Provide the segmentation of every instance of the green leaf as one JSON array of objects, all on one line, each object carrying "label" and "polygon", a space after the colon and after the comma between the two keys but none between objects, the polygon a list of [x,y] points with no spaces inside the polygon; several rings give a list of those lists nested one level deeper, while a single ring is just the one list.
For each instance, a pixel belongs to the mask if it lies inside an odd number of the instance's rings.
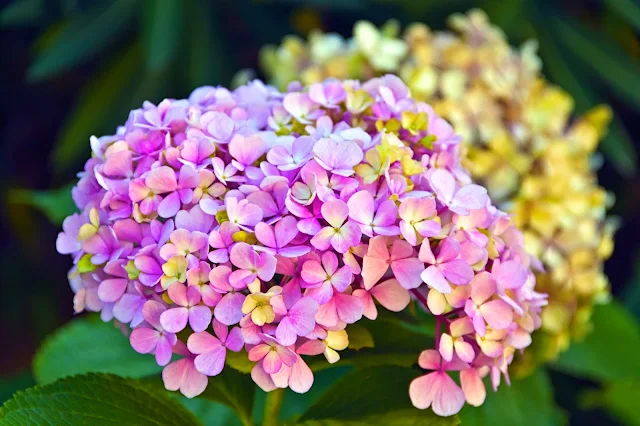
[{"label": "green leaf", "polygon": [[15,0],[1,10],[0,13],[0,27],[20,26],[33,24],[42,18],[44,7],[44,0]]},{"label": "green leaf", "polygon": [[148,70],[157,70],[166,67],[174,58],[181,43],[181,36],[183,32],[184,18],[184,4],[182,0],[146,0],[143,10],[144,15],[143,24],[143,40],[146,52],[146,64]]},{"label": "green leaf", "polygon": [[199,419],[202,424],[207,425],[242,426],[242,424],[237,415],[230,407],[213,401],[201,398],[194,398],[190,399],[182,396],[175,392],[171,392],[169,396],[173,396],[192,413],[195,417]]},{"label": "green leaf", "polygon": [[33,364],[34,375],[38,383],[43,384],[49,383],[66,376],[91,372],[111,373],[133,378],[140,378],[162,371],[156,363],[153,356],[140,354],[134,351],[125,335],[112,324],[102,322],[97,318],[87,319],[83,318],[72,321],[47,338],[38,351]]},{"label": "green leaf", "polygon": [[503,383],[495,394],[487,385],[487,397],[485,402],[481,407],[465,406],[459,415],[463,425],[476,426],[538,426],[542,425],[549,426],[562,425],[566,423],[565,414],[554,404],[552,386],[548,376],[544,370],[540,369],[527,378],[513,381],[510,387]]},{"label": "green leaf", "polygon": [[634,317],[629,313],[617,302],[613,301],[609,304],[594,307],[593,319],[594,329],[583,341],[573,343],[569,350],[561,355],[554,365],[557,368],[570,374],[595,380],[610,381],[622,380],[631,377],[640,377],[640,329]]},{"label": "green leaf", "polygon": [[249,360],[247,351],[243,348],[240,352],[227,351],[225,361],[227,365],[236,370],[242,373],[246,374],[250,373],[255,363]]},{"label": "green leaf", "polygon": [[631,0],[604,0],[605,4],[612,10],[616,12],[620,17],[635,27],[636,30],[640,30],[640,6]]},{"label": "green leaf", "polygon": [[55,171],[64,172],[79,160],[89,156],[90,150],[89,139],[91,135],[99,135],[103,132],[114,132],[117,123],[110,120],[111,115],[117,115],[121,121],[126,120],[129,111],[122,109],[122,100],[127,101],[134,84],[131,77],[137,75],[141,62],[140,47],[135,43],[123,52],[119,52],[109,64],[94,77],[89,82],[82,90],[72,111],[68,116],[53,150],[51,159]]},{"label": "green leaf", "polygon": [[165,393],[152,391],[142,383],[107,374],[88,374],[61,379],[51,384],[38,386],[19,392],[0,409],[0,424],[10,426],[37,426],[45,424],[54,425],[135,425],[139,426],[156,425],[174,425],[187,426],[200,424],[192,414],[177,402],[168,397]]},{"label": "green leaf", "polygon": [[591,69],[626,101],[633,104],[636,108],[640,108],[640,93],[632,89],[640,85],[640,64],[624,52],[620,47],[610,40],[606,39],[603,33],[597,33],[577,22],[564,19],[551,18],[549,21],[559,36],[559,39],[566,47],[572,53]]},{"label": "green leaf", "polygon": [[137,1],[131,0],[117,0],[112,2],[99,3],[88,11],[73,16],[68,24],[48,48],[39,54],[27,72],[27,79],[32,82],[40,81],[59,74],[89,59],[113,43],[119,38],[120,34],[129,24],[134,16],[135,8]]},{"label": "green leaf", "polygon": [[307,426],[316,425],[420,425],[455,425],[459,423],[457,416],[445,418],[437,416],[430,410],[418,410],[411,405],[408,390],[410,382],[420,375],[420,371],[407,368],[393,366],[360,369],[348,373],[325,392],[323,396],[303,414],[298,424]]},{"label": "green leaf", "polygon": [[374,341],[373,337],[371,333],[367,328],[360,324],[350,324],[346,330],[348,334],[349,343],[348,346],[350,349],[359,350],[365,348],[374,348]]},{"label": "green leaf", "polygon": [[640,379],[631,379],[613,383],[600,390],[592,390],[584,392],[580,398],[583,408],[587,409],[604,408],[626,425],[631,426],[640,426],[640,416],[638,413],[637,400],[640,393]]},{"label": "green leaf", "polygon": [[[540,44],[540,53],[544,61],[546,72],[551,79],[574,97],[577,113],[583,113],[601,102],[601,98],[591,89],[590,83],[586,82],[578,71],[568,65],[564,51],[556,43],[555,33],[549,33],[548,22],[545,15],[533,8],[534,15],[537,23],[536,27],[532,27]],[[622,176],[628,177],[634,174],[637,166],[635,148],[621,122],[618,118],[614,117],[608,133],[604,140],[600,144],[600,148],[604,154]]]},{"label": "green leaf", "polygon": [[256,386],[250,376],[246,374],[242,374],[230,368],[226,368],[217,376],[209,378],[209,382],[205,391],[200,397],[220,402],[234,409],[240,418],[243,424],[248,425],[252,424],[251,419],[255,390]]},{"label": "green leaf", "polygon": [[60,225],[66,217],[77,211],[77,209],[71,195],[72,184],[56,189],[43,191],[20,189],[13,189],[8,192],[8,199],[9,203],[29,205],[43,212],[51,222],[56,225]]}]

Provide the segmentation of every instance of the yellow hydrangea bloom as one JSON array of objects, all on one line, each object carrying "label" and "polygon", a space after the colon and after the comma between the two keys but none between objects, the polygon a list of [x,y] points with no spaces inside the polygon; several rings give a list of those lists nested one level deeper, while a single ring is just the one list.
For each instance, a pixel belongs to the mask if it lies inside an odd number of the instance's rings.
[{"label": "yellow hydrangea bloom", "polygon": [[[466,156],[465,163],[476,181],[485,185],[500,207],[513,213],[525,236],[526,248],[542,261],[546,271],[537,276],[538,290],[549,293],[550,304],[543,312],[542,334],[520,364],[522,371],[527,371],[538,363],[556,358],[574,339],[583,337],[589,329],[592,305],[608,300],[609,286],[603,271],[603,262],[612,252],[615,226],[604,217],[612,199],[598,184],[592,163],[592,156],[611,119],[611,110],[605,106],[598,106],[583,116],[571,121],[574,101],[565,91],[548,83],[541,74],[542,63],[536,53],[537,43],[529,40],[516,50],[509,45],[503,32],[491,24],[483,12],[475,10],[465,15],[455,15],[450,18],[451,32],[435,32],[422,24],[411,24],[400,37],[397,24],[392,22],[379,29],[367,22],[358,22],[354,29],[354,38],[348,41],[336,34],[313,33],[308,42],[296,37],[286,38],[281,46],[265,48],[262,53],[262,65],[272,83],[282,88],[291,81],[298,80],[305,84],[315,83],[329,77],[363,79],[387,73],[396,73],[408,84],[414,96],[431,104],[437,113],[450,121],[465,143]],[[385,156],[397,155],[388,143],[380,158],[367,158],[371,167],[363,167],[357,172],[361,177],[374,176],[382,171]],[[423,126],[422,117],[402,117],[402,125],[408,128]],[[367,108],[366,99],[351,102]],[[382,128],[396,123],[379,123]]]}]

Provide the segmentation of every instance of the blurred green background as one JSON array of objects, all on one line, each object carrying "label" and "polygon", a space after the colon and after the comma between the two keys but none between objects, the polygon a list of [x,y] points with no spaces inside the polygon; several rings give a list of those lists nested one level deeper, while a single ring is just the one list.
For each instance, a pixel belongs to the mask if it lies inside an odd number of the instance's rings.
[{"label": "blurred green background", "polygon": [[[69,187],[89,154],[88,136],[111,133],[126,120],[129,111],[147,99],[158,103],[163,97],[184,98],[198,85],[235,85],[259,75],[240,70],[258,69],[258,50],[265,44],[278,44],[287,33],[305,36],[314,27],[348,36],[355,21],[366,18],[379,26],[392,17],[404,25],[418,20],[435,29],[445,29],[447,15],[477,7],[484,9],[515,45],[529,38],[539,38],[544,74],[575,97],[577,113],[603,101],[610,104],[617,115],[609,137],[601,144],[602,165],[598,173],[602,185],[617,197],[611,213],[623,219],[614,254],[606,265],[614,296],[640,319],[640,181],[637,170],[640,132],[640,3],[635,0],[549,1],[499,0],[311,0],[240,0],[211,2],[203,0],[17,0],[6,4],[0,12],[1,77],[0,82],[0,198],[2,206],[0,213],[0,340],[10,349],[0,354],[0,400],[5,401],[14,391],[34,383],[29,371],[33,355],[45,335],[72,318],[72,295],[65,276],[71,260],[55,252],[55,240],[62,219],[71,209]],[[639,416],[629,415],[629,395],[640,388],[637,382],[599,393],[599,382],[570,376],[553,367],[551,373],[556,403],[569,414],[570,425],[640,424]],[[631,371],[629,376],[638,376],[640,371]],[[616,363],[614,355],[605,362]]]}]

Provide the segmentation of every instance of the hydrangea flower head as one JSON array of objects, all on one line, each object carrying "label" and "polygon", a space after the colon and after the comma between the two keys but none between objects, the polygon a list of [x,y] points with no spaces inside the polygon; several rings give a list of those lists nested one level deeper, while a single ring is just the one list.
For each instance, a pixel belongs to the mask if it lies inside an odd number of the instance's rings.
[{"label": "hydrangea flower head", "polygon": [[[418,363],[432,373],[415,380],[408,392],[418,408],[432,407],[438,415],[453,415],[466,401],[477,406],[483,402],[485,391],[480,378],[491,372],[495,386],[516,352],[530,344],[529,333],[540,324],[539,314],[546,297],[533,291],[535,280],[519,234],[505,214],[493,207],[485,189],[473,183],[459,161],[460,140],[430,106],[414,100],[402,81],[391,75],[365,82],[329,80],[284,93],[256,81],[232,91],[208,86],[195,90],[187,100],[166,100],[157,105],[147,102],[111,137],[92,139],[93,158],[89,160],[73,195],[80,212],[66,219],[57,246],[60,253],[73,255],[74,265],[70,272],[77,310],[100,311],[104,320],[114,319],[131,327],[130,342],[136,352],[154,354],[163,371],[164,386],[193,398],[223,371],[228,352],[246,351],[255,383],[266,391],[287,387],[305,393],[313,384],[313,373],[304,358],[323,354],[329,363],[338,362],[349,341],[349,326],[364,317],[375,320],[381,307],[398,313],[412,301],[436,317],[438,328],[435,348],[425,350]],[[445,372],[460,371],[460,385]]]}]

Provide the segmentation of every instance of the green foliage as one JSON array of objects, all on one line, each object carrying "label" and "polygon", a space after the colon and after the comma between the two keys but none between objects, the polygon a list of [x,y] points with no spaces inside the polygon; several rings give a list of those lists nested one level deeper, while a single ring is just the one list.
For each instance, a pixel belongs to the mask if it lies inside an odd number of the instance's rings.
[{"label": "green foliage", "polygon": [[6,27],[27,25],[32,24],[37,21],[42,17],[43,7],[44,0],[17,0],[4,7],[0,13],[0,27]]},{"label": "green foliage", "polygon": [[359,350],[363,348],[374,348],[375,344],[373,337],[371,333],[367,328],[360,324],[356,323],[348,326],[346,330],[348,334],[349,342],[348,346],[350,349]]},{"label": "green foliage", "polygon": [[52,223],[59,226],[67,216],[72,214],[77,210],[71,195],[72,184],[57,189],[45,191],[14,189],[8,193],[8,199],[9,203],[30,205],[43,212]]},{"label": "green foliage", "polygon": [[30,371],[23,371],[9,377],[3,378],[0,382],[0,403],[3,403],[12,397],[15,392],[26,388],[35,385],[35,382],[33,376]]},{"label": "green foliage", "polygon": [[38,426],[43,424],[62,425],[111,425],[134,424],[139,426],[152,425],[177,425],[184,426],[201,424],[189,411],[163,393],[156,392],[139,382],[105,374],[88,374],[61,379],[51,384],[38,386],[19,392],[0,409],[0,424],[10,426]]},{"label": "green foliage", "polygon": [[209,379],[209,383],[205,392],[199,397],[220,402],[234,409],[244,425],[251,424],[251,418],[252,414],[254,397],[256,386],[249,375],[240,373],[230,368],[225,368],[219,375]]},{"label": "green foliage", "polygon": [[123,31],[133,19],[137,0],[117,0],[112,2],[99,3],[85,12],[75,14],[65,23],[62,31],[58,33],[50,46],[36,57],[27,74],[27,78],[34,82],[53,77],[82,63],[117,41]]},{"label": "green foliage", "polygon": [[226,365],[242,373],[249,374],[255,364],[255,363],[249,360],[247,351],[243,348],[240,352],[227,351],[226,355],[225,360]]},{"label": "green foliage", "polygon": [[189,399],[180,395],[179,398],[174,392],[170,395],[173,396],[178,400],[204,425],[242,426],[242,424],[237,414],[232,409],[227,406],[207,399],[197,398]]},{"label": "green foliage", "polygon": [[384,366],[384,367],[360,369],[352,371],[344,376],[326,391],[324,395],[304,413],[297,424],[308,426],[317,425],[423,425],[437,426],[454,425],[459,423],[457,417],[442,418],[437,416],[430,410],[421,411],[412,406],[408,394],[408,387],[411,380],[420,375],[420,371],[396,366]]},{"label": "green foliage", "polygon": [[315,371],[340,366],[348,365],[357,368],[365,368],[377,366],[392,365],[408,367],[416,363],[420,352],[433,344],[433,329],[429,329],[428,325],[419,322],[406,312],[393,314],[381,313],[377,320],[372,321],[364,318],[356,324],[368,331],[374,343],[374,347],[363,347],[358,350],[348,349],[340,353],[341,357],[340,362],[335,364],[330,364],[320,357],[315,357],[309,361],[309,366]]},{"label": "green foliage", "polygon": [[640,380],[636,378],[624,380],[608,385],[603,390],[588,391],[581,395],[582,406],[586,409],[604,408],[622,421],[625,425],[632,426],[640,426],[640,417],[638,416],[637,407],[638,395],[640,395]]},{"label": "green foliage", "polygon": [[53,151],[51,160],[55,170],[60,171],[65,171],[82,159],[90,156],[89,139],[90,135],[114,134],[116,121],[125,122],[131,92],[135,82],[131,77],[137,74],[141,64],[141,54],[139,46],[134,44],[117,54],[81,91],[75,105],[64,124]]},{"label": "green foliage", "polygon": [[162,369],[155,362],[153,356],[139,354],[132,349],[126,336],[111,323],[104,323],[97,318],[84,318],[74,320],[47,338],[37,353],[33,365],[34,375],[38,383],[46,384],[67,376],[91,372],[110,373],[132,378],[141,378],[158,372]]},{"label": "green foliage", "polygon": [[[575,66],[567,61],[567,53],[558,43],[564,36],[557,31],[567,28],[565,23],[558,24],[558,20],[553,20],[554,24],[549,32],[548,23],[548,9],[540,10],[533,8],[532,12],[533,20],[525,24],[530,29],[540,45],[540,53],[544,63],[544,68],[549,78],[569,93],[574,99],[577,113],[583,113],[601,102],[603,98],[593,89],[591,84],[582,73],[582,68]],[[635,149],[626,130],[618,117],[614,117],[608,133],[604,140],[600,143],[600,148],[620,174],[627,176],[633,175],[637,167]],[[565,41],[565,46],[571,43]]]},{"label": "green foliage", "polygon": [[151,0],[147,0],[143,9],[144,16],[143,23],[143,32],[142,36],[146,53],[146,61],[147,69],[151,71],[162,69],[166,66],[174,59],[179,48],[182,43],[184,4],[182,0],[165,0],[161,1]]},{"label": "green foliage", "polygon": [[640,85],[640,64],[633,60],[613,42],[601,34],[595,35],[592,30],[576,22],[568,20],[563,20],[556,18],[551,21],[552,26],[560,36],[560,40],[568,50],[578,57],[585,66],[589,67],[605,82],[624,99],[640,109],[640,93],[631,89]]},{"label": "green foliage", "polygon": [[524,379],[514,380],[510,386],[503,383],[496,393],[492,392],[488,382],[486,402],[481,407],[465,406],[459,415],[464,425],[477,426],[537,426],[541,425],[550,426],[562,425],[566,423],[566,416],[554,403],[551,383],[548,376],[544,370],[539,369],[532,375]]},{"label": "green foliage", "polygon": [[640,30],[640,6],[633,0],[604,0],[604,2],[610,9],[615,11],[619,16],[633,26],[636,30]]},{"label": "green foliage", "polygon": [[595,380],[610,381],[615,381],[633,377],[640,377],[640,329],[633,316],[629,313],[616,301],[606,305],[595,306],[593,318],[594,330],[581,342],[574,342],[569,350],[560,356],[554,367],[570,374]]}]

